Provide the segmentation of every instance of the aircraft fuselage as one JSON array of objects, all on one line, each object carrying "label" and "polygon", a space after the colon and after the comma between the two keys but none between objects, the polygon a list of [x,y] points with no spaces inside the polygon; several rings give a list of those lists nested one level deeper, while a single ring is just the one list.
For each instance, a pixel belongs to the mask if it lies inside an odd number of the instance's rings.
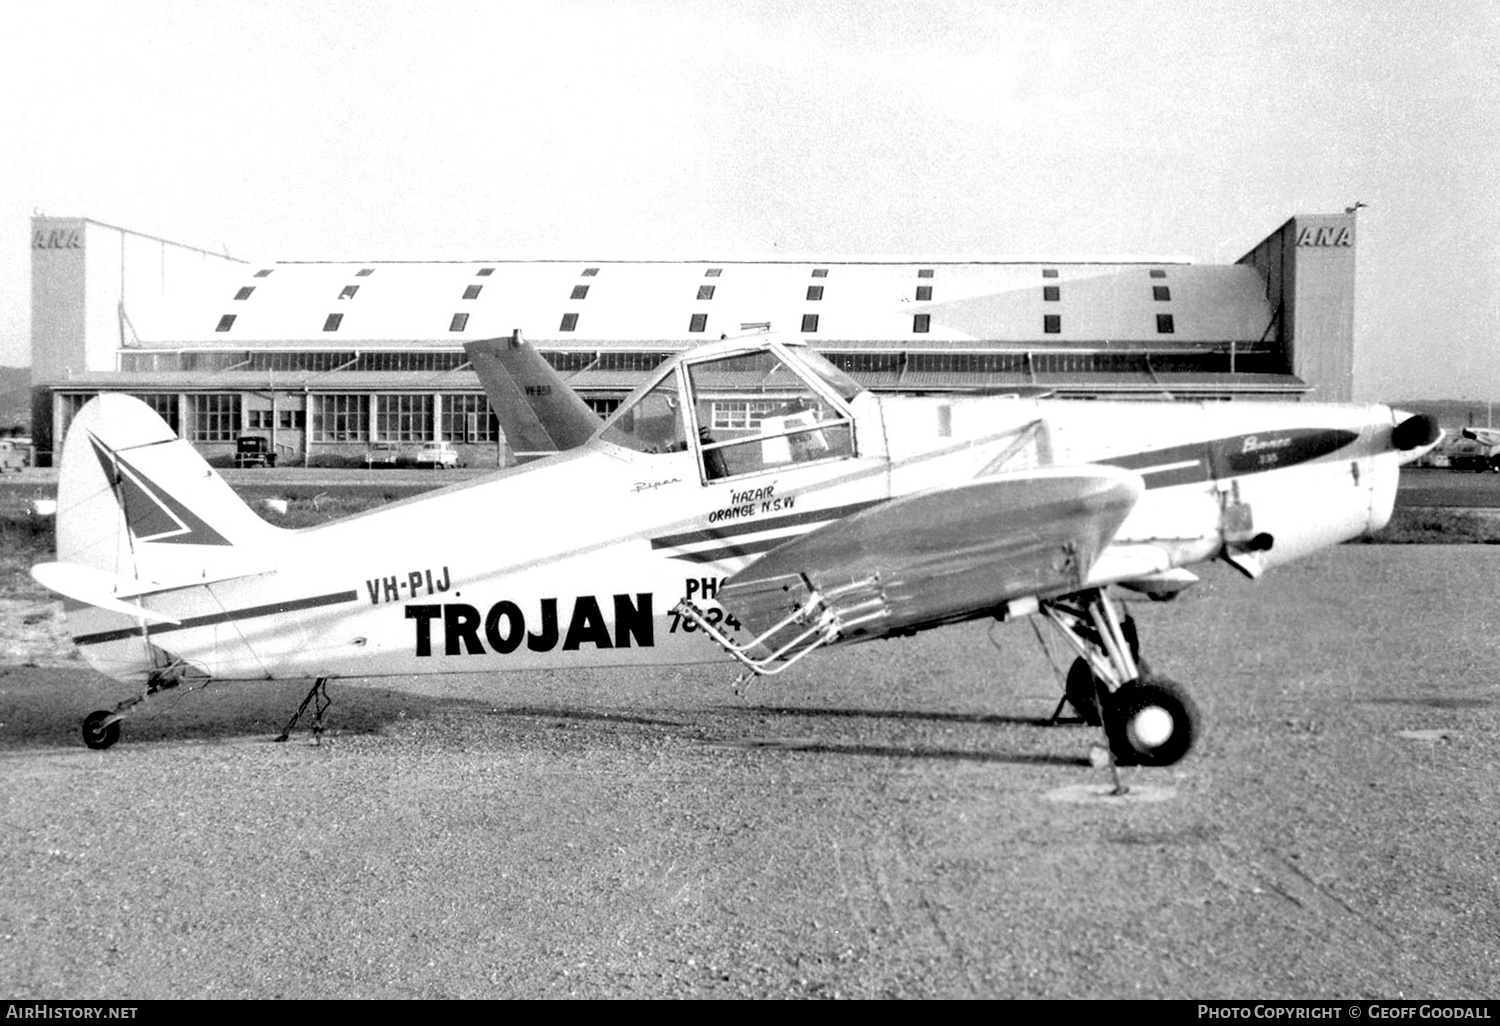
[{"label": "aircraft fuselage", "polygon": [[667,452],[640,452],[597,438],[580,449],[314,528],[281,534],[274,552],[256,553],[264,572],[150,594],[140,604],[177,622],[147,624],[110,610],[70,605],[70,630],[91,664],[118,679],[140,680],[168,654],[217,679],[351,677],[717,661],[728,657],[672,608],[689,597],[732,637],[740,627],[714,603],[721,582],[776,545],[890,499],[991,475],[1087,464],[1107,464],[1140,474],[1146,489],[1113,541],[1157,553],[1163,568],[1188,566],[1240,547],[1263,569],[1384,525],[1392,512],[1400,454],[1391,450],[1392,412],[1384,405],[1121,403],[996,398],[879,396],[861,392],[848,406],[853,444],[836,458],[788,462],[724,480],[710,478],[699,445]]}]

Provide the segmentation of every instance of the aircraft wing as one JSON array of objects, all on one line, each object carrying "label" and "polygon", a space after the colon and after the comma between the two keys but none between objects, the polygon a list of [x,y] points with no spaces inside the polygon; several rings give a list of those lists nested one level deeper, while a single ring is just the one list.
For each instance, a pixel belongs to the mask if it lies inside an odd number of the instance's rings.
[{"label": "aircraft wing", "polygon": [[546,360],[516,332],[512,337],[483,340],[464,344],[465,351],[475,368],[510,447],[517,455],[538,455],[575,448],[589,439],[599,427],[602,420],[569,388]]},{"label": "aircraft wing", "polygon": [[[785,543],[724,582],[715,598],[752,638],[770,631],[818,592],[839,622],[841,637],[889,636],[997,610],[1011,599],[1062,594],[1078,589],[1145,489],[1140,475],[1115,467],[1094,466],[1036,470],[983,478],[957,486],[902,497],[855,514]],[[793,622],[762,640],[762,653],[774,652],[806,627]]]}]

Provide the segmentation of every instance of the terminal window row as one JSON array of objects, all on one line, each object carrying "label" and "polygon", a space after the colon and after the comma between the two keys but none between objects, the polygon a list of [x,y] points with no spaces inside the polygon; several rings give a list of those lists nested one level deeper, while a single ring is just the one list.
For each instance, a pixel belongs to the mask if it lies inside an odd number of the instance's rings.
[{"label": "terminal window row", "polygon": [[250,431],[289,430],[303,430],[305,422],[305,411],[293,409],[253,409],[246,411],[246,425]]}]

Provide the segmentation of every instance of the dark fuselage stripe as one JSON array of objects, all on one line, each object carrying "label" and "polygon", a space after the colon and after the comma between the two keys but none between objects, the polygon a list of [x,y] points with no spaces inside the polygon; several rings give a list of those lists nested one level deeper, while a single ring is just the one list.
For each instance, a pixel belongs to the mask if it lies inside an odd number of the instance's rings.
[{"label": "dark fuselage stripe", "polygon": [[769,531],[806,524],[838,520],[887,500],[881,499],[762,519],[753,519],[723,526],[719,526],[651,539],[652,549],[675,547],[702,542],[721,541],[740,535]]},{"label": "dark fuselage stripe", "polygon": [[176,624],[163,624],[146,628],[132,627],[81,635],[74,638],[75,644],[81,645],[98,644],[148,634],[155,635],[265,616],[283,614],[307,609],[358,601],[358,593],[353,590],[281,602],[189,618]]},{"label": "dark fuselage stripe", "polygon": [[669,558],[698,563],[714,562],[764,552],[800,537],[807,532],[800,532],[800,534],[739,542],[711,549],[677,552],[670,554]]}]

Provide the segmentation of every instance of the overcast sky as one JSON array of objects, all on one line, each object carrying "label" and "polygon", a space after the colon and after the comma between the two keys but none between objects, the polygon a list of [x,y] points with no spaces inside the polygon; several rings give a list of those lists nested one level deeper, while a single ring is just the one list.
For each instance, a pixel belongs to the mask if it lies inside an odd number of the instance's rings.
[{"label": "overcast sky", "polygon": [[1487,0],[1393,4],[1366,0],[941,2],[595,0],[550,3],[210,2],[50,3],[9,7],[0,41],[0,364],[29,364],[29,219],[34,212],[93,219],[250,259],[473,259],[511,255],[593,258],[804,254],[1003,256],[1181,255],[1202,262],[1232,262],[1293,214],[1338,212],[1359,200],[1356,388],[1360,398],[1500,398],[1500,4]]}]

